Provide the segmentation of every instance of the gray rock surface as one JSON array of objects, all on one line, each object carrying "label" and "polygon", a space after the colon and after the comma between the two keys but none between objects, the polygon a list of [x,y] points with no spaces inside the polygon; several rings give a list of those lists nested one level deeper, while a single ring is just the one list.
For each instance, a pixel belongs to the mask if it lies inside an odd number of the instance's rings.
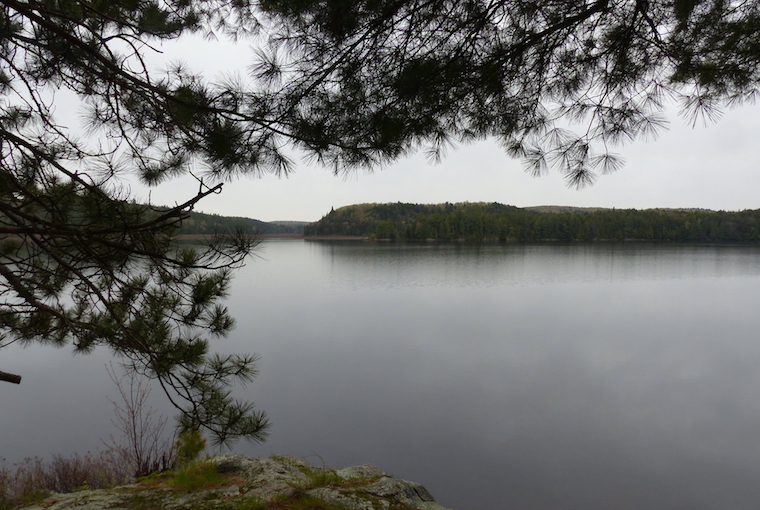
[{"label": "gray rock surface", "polygon": [[169,483],[160,478],[138,484],[100,490],[87,490],[69,494],[56,494],[27,510],[151,510],[155,509],[180,510],[248,510],[274,508],[286,510],[289,502],[313,501],[314,507],[332,510],[447,510],[435,502],[427,490],[420,484],[394,478],[375,466],[369,464],[336,470],[330,470],[313,467],[301,459],[285,456],[253,459],[239,454],[224,454],[208,460],[225,479],[225,483],[215,487],[192,491],[184,491],[171,488]]}]

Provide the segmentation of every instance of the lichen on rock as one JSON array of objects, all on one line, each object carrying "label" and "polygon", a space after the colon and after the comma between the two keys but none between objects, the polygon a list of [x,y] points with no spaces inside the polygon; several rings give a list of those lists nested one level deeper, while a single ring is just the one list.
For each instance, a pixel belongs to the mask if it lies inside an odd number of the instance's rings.
[{"label": "lichen on rock", "polygon": [[108,489],[82,491],[70,494],[56,494],[27,510],[152,510],[156,509],[179,510],[305,510],[311,509],[328,510],[447,510],[435,502],[426,489],[420,484],[394,478],[375,466],[368,464],[336,470],[317,468],[298,458],[286,456],[253,459],[239,454],[225,454],[204,461],[223,477],[224,483],[189,491],[171,488],[171,474],[162,475],[140,483]]}]

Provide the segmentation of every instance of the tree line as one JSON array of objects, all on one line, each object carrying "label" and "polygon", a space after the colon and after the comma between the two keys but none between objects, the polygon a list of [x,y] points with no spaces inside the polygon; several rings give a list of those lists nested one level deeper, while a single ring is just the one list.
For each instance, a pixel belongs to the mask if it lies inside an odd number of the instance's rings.
[{"label": "tree line", "polygon": [[408,240],[472,241],[545,241],[640,240],[717,242],[760,241],[760,210],[746,210],[737,212],[715,211],[700,209],[613,209],[521,208],[495,203],[450,203],[431,205],[397,203],[393,204],[365,204],[348,206],[332,211],[317,222],[305,227],[304,234],[308,236],[344,235],[366,237],[372,239]]},{"label": "tree line", "polygon": [[304,222],[268,222],[242,217],[231,217],[195,212],[190,212],[188,217],[183,220],[177,231],[178,235],[211,235],[217,233],[240,233],[248,236],[274,234],[288,234],[299,235],[303,233]]}]

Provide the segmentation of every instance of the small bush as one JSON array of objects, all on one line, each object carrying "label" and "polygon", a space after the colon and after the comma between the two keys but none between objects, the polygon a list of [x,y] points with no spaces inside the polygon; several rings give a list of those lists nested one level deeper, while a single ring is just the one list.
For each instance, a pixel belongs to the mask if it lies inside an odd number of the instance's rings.
[{"label": "small bush", "polygon": [[57,455],[47,462],[39,458],[28,458],[14,465],[13,470],[0,465],[0,510],[8,510],[30,505],[40,501],[53,492],[63,493],[72,492],[86,488],[91,489],[106,488],[130,482],[132,473],[129,467],[119,455],[111,450],[94,455],[89,453],[83,456],[75,454],[69,458]]},{"label": "small bush", "polygon": [[276,499],[267,506],[267,510],[348,510],[346,506],[339,504],[326,501],[316,496],[305,493],[297,493],[289,496],[286,495]]},{"label": "small bush", "polygon": [[227,480],[223,475],[219,474],[215,465],[206,461],[198,461],[190,464],[182,470],[177,472],[174,476],[168,483],[172,488],[189,491],[200,490],[215,486],[224,484]]},{"label": "small bush", "polygon": [[345,480],[338,475],[334,470],[323,470],[319,469],[317,470],[312,470],[307,474],[309,478],[308,484],[310,488],[323,487],[332,487],[344,485]]},{"label": "small bush", "polygon": [[109,399],[114,407],[115,419],[111,422],[122,432],[119,438],[112,436],[104,444],[119,455],[130,465],[135,477],[142,477],[158,471],[165,471],[174,465],[175,459],[171,441],[166,432],[167,419],[147,404],[152,389],[147,380],[140,378],[133,370],[126,370],[122,376],[118,376],[112,364],[108,363],[105,368],[117,388],[120,398],[119,402]]},{"label": "small bush", "polygon": [[186,430],[180,433],[174,445],[176,461],[176,466],[182,468],[197,460],[205,449],[206,445],[206,440],[199,430],[192,430]]},{"label": "small bush", "polygon": [[260,500],[256,498],[243,498],[235,503],[234,510],[268,510],[268,505]]}]

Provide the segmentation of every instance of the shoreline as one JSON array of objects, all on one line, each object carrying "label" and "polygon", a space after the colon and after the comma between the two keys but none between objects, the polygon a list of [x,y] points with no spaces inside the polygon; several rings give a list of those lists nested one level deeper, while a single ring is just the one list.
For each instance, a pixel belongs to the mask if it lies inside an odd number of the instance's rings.
[{"label": "shoreline", "polygon": [[[302,234],[261,234],[263,235],[255,236],[265,240],[350,240],[354,241],[359,240],[367,240],[370,238],[363,236],[305,236]],[[176,236],[176,239],[182,241],[191,241],[206,240],[214,237],[212,234],[184,234]]]}]

